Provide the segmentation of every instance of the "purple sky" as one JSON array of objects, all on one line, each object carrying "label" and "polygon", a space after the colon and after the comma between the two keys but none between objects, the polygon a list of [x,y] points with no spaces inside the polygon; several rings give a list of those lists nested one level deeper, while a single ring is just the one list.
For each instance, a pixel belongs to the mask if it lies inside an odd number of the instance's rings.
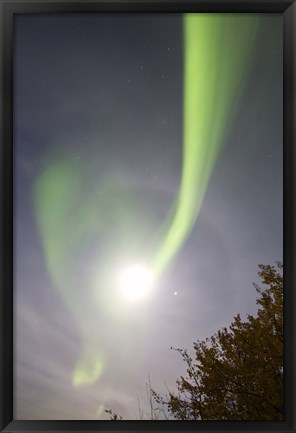
[{"label": "purple sky", "polygon": [[156,296],[132,308],[123,302],[118,315],[111,306],[99,305],[96,311],[87,288],[87,274],[99,249],[103,262],[105,249],[113,240],[110,226],[78,252],[77,267],[70,276],[77,284],[82,314],[92,330],[94,343],[103,348],[105,356],[103,376],[94,384],[73,388],[72,381],[73,368],[82,351],[83,344],[78,321],[65,304],[49,275],[33,202],[33,186],[53,155],[62,152],[70,162],[82,161],[88,169],[88,181],[99,186],[104,173],[118,176],[126,181],[142,213],[156,230],[169,209],[179,185],[182,155],[182,23],[180,15],[77,15],[19,15],[15,23],[14,83],[15,111],[14,131],[15,179],[15,379],[15,419],[109,419],[103,412],[97,415],[102,403],[128,419],[137,419],[139,397],[144,414],[149,411],[145,385],[150,375],[153,388],[161,392],[174,388],[175,380],[185,372],[185,367],[177,353],[169,350],[171,346],[191,349],[193,341],[206,338],[222,327],[228,325],[238,312],[244,317],[256,312],[256,292],[252,285],[257,279],[258,264],[272,264],[283,256],[282,27],[282,17],[275,14],[262,16],[244,90],[214,169],[197,223],[171,266],[162,277]]}]

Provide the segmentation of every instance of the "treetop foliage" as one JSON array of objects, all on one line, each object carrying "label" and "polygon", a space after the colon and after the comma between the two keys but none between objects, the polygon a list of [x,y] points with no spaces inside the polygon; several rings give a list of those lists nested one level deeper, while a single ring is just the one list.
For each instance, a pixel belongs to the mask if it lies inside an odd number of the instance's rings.
[{"label": "treetop foliage", "polygon": [[260,265],[258,274],[263,284],[268,287],[262,288],[258,284],[253,284],[259,296],[256,302],[258,306],[257,316],[248,315],[246,321],[242,321],[240,315],[235,316],[229,328],[224,327],[212,336],[202,341],[197,341],[193,344],[194,356],[190,356],[186,349],[175,349],[181,356],[186,365],[186,374],[177,379],[175,392],[168,391],[168,395],[163,396],[151,389],[150,397],[157,406],[153,410],[165,413],[164,407],[167,411],[166,419],[193,420],[283,420],[283,289],[282,262],[276,262],[276,266]]}]

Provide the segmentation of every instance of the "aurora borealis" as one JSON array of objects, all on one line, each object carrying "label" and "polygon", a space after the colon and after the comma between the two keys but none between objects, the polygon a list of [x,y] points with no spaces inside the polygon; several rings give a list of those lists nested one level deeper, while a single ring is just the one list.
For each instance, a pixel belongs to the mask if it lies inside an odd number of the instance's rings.
[{"label": "aurora borealis", "polygon": [[185,14],[183,18],[184,38],[184,48],[183,139],[183,161],[180,190],[178,194],[175,214],[169,226],[167,234],[156,255],[155,264],[157,271],[162,270],[179,249],[191,230],[197,219],[216,158],[220,148],[231,112],[231,108],[235,105],[239,90],[239,84],[242,77],[254,42],[259,17],[215,14]]},{"label": "aurora borealis", "polygon": [[[189,346],[194,339],[208,335],[239,311],[252,313],[255,297],[251,286],[259,262],[274,261],[282,256],[281,181],[281,61],[281,18],[255,15],[162,15],[93,15],[22,17],[17,21],[16,44],[16,212],[16,309],[19,315],[17,333],[16,419],[106,419],[104,408],[117,410],[130,419],[135,418],[137,398],[143,396],[148,375],[162,387],[165,381],[171,385],[181,369],[168,349],[172,346]],[[157,278],[152,295],[135,306],[122,297],[117,286],[117,274],[121,268],[138,262],[147,264]],[[265,210],[271,205],[274,217],[267,221]],[[273,72],[268,80],[265,75],[271,64]],[[208,312],[218,309],[215,319]],[[38,352],[33,361],[29,350]],[[258,34],[261,39],[257,45],[253,44]],[[269,240],[271,230],[276,236]]]}]

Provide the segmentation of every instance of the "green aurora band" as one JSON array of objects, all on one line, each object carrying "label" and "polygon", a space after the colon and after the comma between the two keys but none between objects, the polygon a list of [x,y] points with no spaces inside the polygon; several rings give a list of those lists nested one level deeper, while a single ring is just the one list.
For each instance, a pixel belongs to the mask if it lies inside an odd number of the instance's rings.
[{"label": "green aurora band", "polygon": [[[183,18],[184,38],[184,68],[183,163],[180,189],[166,226],[165,234],[152,256],[152,271],[159,276],[167,268],[189,235],[198,217],[212,170],[238,100],[253,44],[259,16],[232,14],[185,14]],[[141,219],[138,215],[139,226],[135,226],[132,214],[137,212],[137,205],[130,196],[125,196],[114,180],[107,179],[100,187],[85,185],[84,180],[87,175],[87,168],[83,167],[80,162],[73,163],[65,158],[54,158],[37,179],[34,186],[34,204],[45,255],[47,270],[55,287],[64,303],[75,317],[80,327],[84,349],[74,368],[72,383],[76,386],[92,384],[100,378],[106,368],[106,357],[103,349],[97,346],[95,335],[97,331],[86,313],[79,292],[72,289],[75,285],[69,276],[73,267],[73,252],[87,246],[94,236],[110,222],[111,212],[116,216],[117,237],[121,248],[129,244],[129,235],[137,230],[141,231]],[[95,296],[98,289],[94,274],[93,279],[91,296]],[[106,202],[102,201],[100,193],[103,189]]]},{"label": "green aurora band", "polygon": [[175,213],[169,226],[165,237],[154,260],[154,268],[157,273],[161,273],[170,263],[190,233],[197,219],[205,194],[208,183],[231,116],[237,103],[242,81],[244,77],[257,26],[258,19],[255,15],[219,14],[184,14],[184,96],[183,119],[183,165],[180,189],[175,206]]}]

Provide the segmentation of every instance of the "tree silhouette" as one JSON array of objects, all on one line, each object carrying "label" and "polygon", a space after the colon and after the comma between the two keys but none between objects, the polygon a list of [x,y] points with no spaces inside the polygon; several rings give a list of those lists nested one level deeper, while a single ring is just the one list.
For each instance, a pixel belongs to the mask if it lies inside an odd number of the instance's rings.
[{"label": "tree silhouette", "polygon": [[[190,356],[186,349],[174,349],[180,354],[186,365],[186,375],[177,379],[175,392],[168,391],[168,395],[162,396],[150,387],[150,405],[153,398],[155,411],[157,411],[155,404],[162,410],[166,407],[168,415],[167,419],[190,420],[283,420],[283,289],[282,262],[276,262],[276,266],[260,265],[258,274],[266,288],[262,290],[259,285],[253,284],[260,296],[256,302],[259,307],[256,317],[249,315],[244,323],[239,314],[235,316],[229,328],[225,327],[209,338],[204,341],[198,341],[194,343],[194,357]],[[152,415],[150,419],[157,419]]]}]

